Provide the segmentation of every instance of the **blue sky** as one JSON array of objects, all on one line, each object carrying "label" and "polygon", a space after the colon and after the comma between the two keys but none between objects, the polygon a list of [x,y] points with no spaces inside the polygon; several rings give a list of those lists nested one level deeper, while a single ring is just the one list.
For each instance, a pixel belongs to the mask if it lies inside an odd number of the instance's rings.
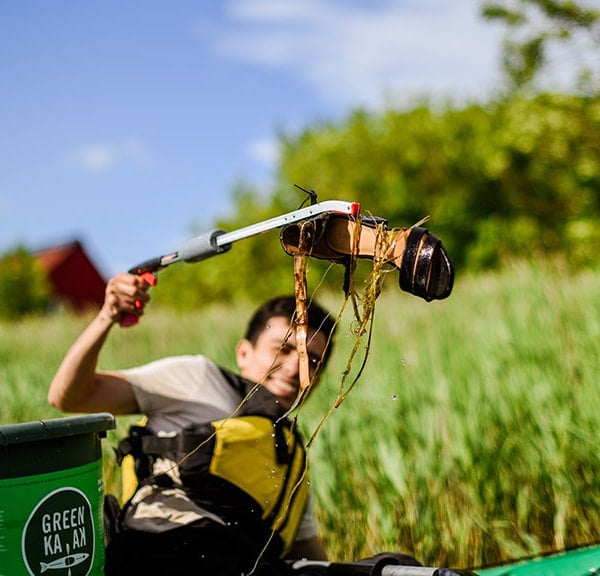
[{"label": "blue sky", "polygon": [[194,230],[208,230],[231,206],[231,189],[241,180],[252,182],[268,195],[271,175],[277,159],[276,134],[282,130],[292,132],[319,120],[341,119],[353,108],[381,109],[388,103],[405,103],[415,95],[485,98],[498,84],[500,29],[480,19],[479,0],[176,0],[170,2],[119,0],[0,0],[0,253],[20,244],[32,249],[80,238],[106,276],[140,261],[175,250]]}]

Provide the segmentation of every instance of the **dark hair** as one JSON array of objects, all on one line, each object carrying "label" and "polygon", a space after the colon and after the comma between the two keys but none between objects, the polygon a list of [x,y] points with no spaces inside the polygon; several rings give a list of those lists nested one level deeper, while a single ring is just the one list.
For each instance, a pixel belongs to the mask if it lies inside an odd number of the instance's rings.
[{"label": "dark hair", "polygon": [[[245,338],[255,345],[259,337],[266,328],[269,320],[275,317],[285,317],[291,321],[294,318],[296,310],[296,301],[294,296],[278,296],[266,302],[257,309],[249,322],[246,333]],[[325,364],[330,355],[333,345],[333,337],[336,324],[331,314],[314,301],[309,300],[307,307],[308,327],[314,330],[318,330],[323,333],[325,337],[328,341],[328,345],[323,358],[323,364]]]}]

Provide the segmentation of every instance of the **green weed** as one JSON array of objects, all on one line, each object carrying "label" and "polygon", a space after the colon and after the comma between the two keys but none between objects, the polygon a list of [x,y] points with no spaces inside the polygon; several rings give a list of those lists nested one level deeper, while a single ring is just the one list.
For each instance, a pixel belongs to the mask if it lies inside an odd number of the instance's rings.
[{"label": "green weed", "polygon": [[[474,566],[600,540],[600,418],[597,381],[600,353],[600,270],[572,275],[557,266],[516,265],[503,273],[459,278],[449,300],[429,303],[388,288],[377,303],[371,345],[361,344],[359,356],[368,354],[366,369],[351,395],[331,414],[311,445],[309,455],[316,510],[328,551],[333,558],[348,560],[386,550],[405,550],[429,565]],[[62,416],[46,403],[46,390],[60,359],[88,319],[65,316],[0,324],[0,424]],[[102,353],[100,367],[117,368],[135,365],[168,354],[205,353],[227,367],[234,367],[233,345],[242,334],[249,309],[241,304],[186,314],[151,309],[137,328],[114,331]],[[318,388],[298,416],[301,427],[309,437],[335,402],[347,359],[355,340],[348,310],[340,325],[334,354]],[[135,417],[118,418],[119,428],[105,440],[105,481],[108,491],[119,492],[119,473],[110,449]],[[334,313],[341,301],[341,294],[326,294],[322,299]]]}]

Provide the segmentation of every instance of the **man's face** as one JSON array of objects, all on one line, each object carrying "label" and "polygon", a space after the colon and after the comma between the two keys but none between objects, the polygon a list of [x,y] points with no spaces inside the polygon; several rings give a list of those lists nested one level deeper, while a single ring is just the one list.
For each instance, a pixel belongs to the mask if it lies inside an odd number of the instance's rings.
[{"label": "man's face", "polygon": [[[245,339],[239,342],[236,351],[237,362],[242,376],[253,381],[258,382],[280,399],[281,404],[284,409],[290,408],[297,396],[300,387],[299,368],[299,360],[296,344],[295,330],[290,330],[290,320],[284,317],[274,317],[268,321],[266,329],[262,332],[254,346],[251,342]],[[326,337],[323,333],[308,330],[307,347],[311,378],[325,350],[327,342]]]}]

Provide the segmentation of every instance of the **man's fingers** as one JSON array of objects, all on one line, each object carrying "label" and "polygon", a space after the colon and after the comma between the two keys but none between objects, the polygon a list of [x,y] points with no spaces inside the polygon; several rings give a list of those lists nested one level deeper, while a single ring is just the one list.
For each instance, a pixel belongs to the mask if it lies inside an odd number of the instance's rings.
[{"label": "man's fingers", "polygon": [[109,315],[114,320],[118,320],[122,314],[130,314],[137,317],[142,316],[145,304],[151,299],[148,290],[151,285],[145,278],[133,274],[125,273],[120,273],[108,281],[106,290],[105,309]]}]

